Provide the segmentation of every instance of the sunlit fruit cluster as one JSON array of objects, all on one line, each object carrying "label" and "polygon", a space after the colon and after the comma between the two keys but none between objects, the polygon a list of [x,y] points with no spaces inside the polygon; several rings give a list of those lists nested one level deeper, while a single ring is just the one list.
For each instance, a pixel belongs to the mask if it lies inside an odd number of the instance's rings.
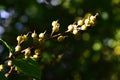
[{"label": "sunlit fruit cluster", "polygon": [[[33,32],[29,32],[26,34],[21,35],[17,36],[16,41],[17,39],[17,44],[15,48],[13,53],[11,52],[10,53],[8,57],[8,61],[7,59],[4,61],[7,61],[7,66],[11,67],[15,67],[15,66],[12,61],[12,59],[19,58],[31,58],[35,60],[40,60],[41,53],[42,49],[43,51],[44,45],[48,40],[55,39],[59,42],[63,41],[67,36],[66,33],[73,33],[71,34],[76,35],[78,34],[80,30],[84,30],[83,31],[87,29],[89,27],[93,25],[94,25],[96,17],[97,15],[98,17],[98,13],[94,14],[96,15],[91,15],[85,18],[81,19],[76,22],[74,22],[74,23],[67,26],[67,30],[66,30],[63,32],[59,32],[60,24],[58,20],[56,20],[51,23],[52,27],[52,30],[50,36],[48,36],[49,34],[46,35],[46,31],[42,32],[38,34],[35,30]],[[3,71],[5,67],[4,63],[2,64],[0,64],[0,71]],[[62,57],[62,55],[59,55],[58,60],[59,61]],[[14,54],[14,53],[17,54],[19,55],[16,57]],[[30,45],[26,45],[27,41],[29,44]],[[20,56],[22,57],[18,57],[18,56]]]}]

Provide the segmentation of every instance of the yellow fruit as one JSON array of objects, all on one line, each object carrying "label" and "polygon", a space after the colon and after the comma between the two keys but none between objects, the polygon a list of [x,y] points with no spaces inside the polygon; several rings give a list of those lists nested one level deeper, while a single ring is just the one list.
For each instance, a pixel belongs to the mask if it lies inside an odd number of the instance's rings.
[{"label": "yellow fruit", "polygon": [[74,29],[73,32],[74,35],[77,35],[78,34],[78,30],[76,29]]},{"label": "yellow fruit", "polygon": [[33,55],[34,60],[35,59],[38,59],[40,57],[37,55]]},{"label": "yellow fruit", "polygon": [[52,25],[53,27],[58,26],[59,26],[58,20],[54,21],[53,20]]},{"label": "yellow fruit", "polygon": [[39,50],[41,49],[35,49],[35,52],[34,50],[35,55],[39,55],[41,51]]},{"label": "yellow fruit", "polygon": [[74,29],[77,29],[77,25],[73,24]]},{"label": "yellow fruit", "polygon": [[85,20],[84,22],[86,26],[90,26],[90,20],[89,19],[85,19]]},{"label": "yellow fruit", "polygon": [[16,53],[17,52],[21,50],[21,46],[19,45],[18,44],[15,48]]},{"label": "yellow fruit", "polygon": [[2,63],[0,66],[0,70],[1,72],[4,68],[4,65]]},{"label": "yellow fruit", "polygon": [[81,30],[86,30],[87,28],[87,26],[86,25],[82,25],[81,28]]},{"label": "yellow fruit", "polygon": [[59,30],[59,26],[55,26],[52,28],[52,32],[58,32]]},{"label": "yellow fruit", "polygon": [[65,36],[60,36],[56,39],[60,42],[63,41],[65,38]]},{"label": "yellow fruit", "polygon": [[83,20],[78,20],[77,25],[79,26],[83,25]]},{"label": "yellow fruit", "polygon": [[44,34],[46,33],[40,33],[39,36],[40,39],[44,39],[45,35]]},{"label": "yellow fruit", "polygon": [[58,20],[54,21],[52,23],[53,28],[52,26],[52,33],[60,31],[59,30],[60,23],[59,25]]},{"label": "yellow fruit", "polygon": [[68,31],[71,31],[69,32],[73,31],[74,27],[73,25],[69,25],[68,27]]},{"label": "yellow fruit", "polygon": [[34,34],[33,32],[31,36],[32,38],[36,38],[37,36],[37,32],[36,34],[34,30]]},{"label": "yellow fruit", "polygon": [[22,37],[23,41],[27,41],[28,38],[27,35],[23,35]]},{"label": "yellow fruit", "polygon": [[95,16],[90,16],[90,20],[94,22],[96,18]]},{"label": "yellow fruit", "polygon": [[22,42],[23,39],[22,36],[18,36],[17,38],[18,44]]},{"label": "yellow fruit", "polygon": [[12,64],[12,60],[9,60],[8,62],[8,66],[12,66],[13,62]]}]

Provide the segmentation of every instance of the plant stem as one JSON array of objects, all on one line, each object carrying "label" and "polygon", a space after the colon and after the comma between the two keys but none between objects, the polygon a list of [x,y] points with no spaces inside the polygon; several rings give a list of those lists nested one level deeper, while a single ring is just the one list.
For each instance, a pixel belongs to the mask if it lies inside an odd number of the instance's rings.
[{"label": "plant stem", "polygon": [[68,33],[70,31],[65,31],[64,33],[60,33],[49,37],[50,38],[45,39],[45,41],[47,41],[57,37],[64,34]]},{"label": "plant stem", "polygon": [[9,76],[13,71],[15,67],[16,66],[11,66],[10,70],[5,74],[6,77],[10,77]]}]

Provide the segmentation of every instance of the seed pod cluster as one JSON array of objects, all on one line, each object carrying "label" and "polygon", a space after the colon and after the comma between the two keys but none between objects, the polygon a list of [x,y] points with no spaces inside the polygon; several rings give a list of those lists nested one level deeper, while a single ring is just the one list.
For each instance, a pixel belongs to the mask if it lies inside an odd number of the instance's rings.
[{"label": "seed pod cluster", "polygon": [[[17,37],[17,41],[18,43],[16,47],[15,48],[15,52],[24,53],[24,58],[28,58],[33,57],[36,59],[37,59],[40,53],[42,47],[43,47],[45,40],[45,35],[46,31],[42,33],[38,34],[34,31],[33,34],[32,32],[30,36],[27,35],[29,34],[25,35],[21,35]],[[24,48],[23,49],[24,45],[22,48],[22,44],[25,44],[22,42],[26,41],[30,41],[28,40],[31,39],[30,42],[32,40],[33,41],[32,44],[31,43],[28,47]],[[8,65],[10,65],[9,63]],[[54,24],[55,26],[55,23]],[[36,54],[33,54],[34,53]]]},{"label": "seed pod cluster", "polygon": [[[30,37],[33,39],[33,45],[29,46],[25,49],[22,50],[22,48],[21,44],[25,41],[27,41],[29,36],[27,35],[29,34],[23,35],[21,35],[17,37],[17,41],[18,43],[16,47],[15,48],[15,52],[20,52],[20,51],[24,52],[25,58],[29,58],[31,56],[35,58],[37,59],[40,53],[41,49],[41,46],[42,48],[45,42],[45,35],[46,31],[42,32],[44,33],[37,34],[34,30],[33,34],[32,32]],[[68,30],[65,32],[70,32],[75,35],[76,35],[78,34],[80,30],[84,30],[83,31],[87,29],[88,27],[93,25],[95,22],[96,17],[98,14],[98,12],[95,16],[91,15],[85,18],[79,20],[75,23],[71,24],[68,26]],[[56,20],[52,22],[52,32],[50,38],[51,39],[55,37],[56,37],[57,37],[57,41],[61,42],[62,41],[65,39],[65,36],[62,35],[62,33],[58,35],[56,35],[53,37],[52,38],[52,34],[59,31],[60,23],[59,25],[58,20]],[[34,51],[35,54],[33,54],[31,55],[31,50],[35,50]]]},{"label": "seed pod cluster", "polygon": [[39,59],[39,54],[40,56],[41,50],[39,49],[35,49],[34,54],[32,57],[34,57],[32,58],[36,60]]},{"label": "seed pod cluster", "polygon": [[85,18],[78,20],[76,24],[70,24],[68,27],[68,32],[71,32],[75,35],[77,35],[80,30],[84,30],[83,31],[87,29],[88,27],[93,25],[95,22],[96,17],[98,14],[97,12],[95,16],[92,16],[94,15],[89,16],[86,18]]},{"label": "seed pod cluster", "polygon": [[58,32],[59,31],[60,23],[59,25],[58,20],[54,21],[52,23],[52,35],[54,32]]},{"label": "seed pod cluster", "polygon": [[[11,53],[13,52],[11,51],[8,57],[8,60],[6,59],[8,62],[7,61],[7,66],[11,67],[15,66],[15,70],[17,70],[18,72],[17,65],[16,67],[13,63],[14,60],[11,59],[14,59],[23,57],[26,58],[32,58],[36,60],[40,60],[41,51],[44,47],[45,41],[55,38],[57,38],[57,41],[60,42],[62,41],[67,37],[63,35],[70,32],[76,36],[80,35],[78,34],[80,30],[84,30],[83,31],[87,29],[88,27],[93,25],[95,22],[96,17],[98,14],[98,13],[94,16],[95,15],[91,15],[86,18],[81,19],[74,23],[69,25],[68,26],[66,31],[62,33],[63,32],[56,34],[53,35],[53,33],[55,33],[59,31],[60,23],[59,25],[58,20],[52,22],[52,30],[51,35],[47,38],[45,37],[48,37],[44,34],[46,34],[46,31],[42,32],[38,34],[35,31],[33,32],[22,35],[17,36],[16,41],[17,39],[17,46],[15,47],[15,51],[16,55],[18,53],[20,53],[20,56],[19,57]],[[4,64],[0,64],[0,71],[3,71],[5,69],[5,65]],[[62,59],[63,55],[58,55],[57,60],[58,61],[60,61]],[[30,40],[32,42],[28,45],[25,44],[25,47],[24,44],[26,42],[28,41],[29,44]],[[117,51],[119,48],[118,46],[115,50],[117,53]],[[30,37],[29,35],[30,33]]]}]

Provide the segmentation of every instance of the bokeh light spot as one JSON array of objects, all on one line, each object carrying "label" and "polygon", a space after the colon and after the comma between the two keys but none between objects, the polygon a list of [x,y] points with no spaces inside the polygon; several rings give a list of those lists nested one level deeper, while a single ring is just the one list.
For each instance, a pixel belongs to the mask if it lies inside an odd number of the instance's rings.
[{"label": "bokeh light spot", "polygon": [[24,29],[24,27],[22,23],[18,22],[15,24],[16,29],[20,31],[23,31]]},{"label": "bokeh light spot", "polygon": [[116,46],[114,49],[115,56],[116,55],[120,55],[120,46]]},{"label": "bokeh light spot", "polygon": [[9,18],[10,14],[10,13],[4,10],[0,10],[0,14],[1,18],[6,18],[4,19]]},{"label": "bokeh light spot", "polygon": [[61,0],[51,0],[51,5],[56,6],[61,4]]},{"label": "bokeh light spot", "polygon": [[120,30],[117,30],[115,34],[115,38],[118,40],[120,40]]},{"label": "bokeh light spot", "polygon": [[102,15],[103,20],[107,20],[109,18],[109,14],[106,12],[102,12],[101,17]]},{"label": "bokeh light spot", "polygon": [[102,43],[100,42],[96,42],[94,43],[92,48],[94,49],[92,50],[99,51],[102,47]]},{"label": "bokeh light spot", "polygon": [[108,42],[108,46],[112,48],[116,46],[117,42],[115,40],[111,39],[109,39]]}]

